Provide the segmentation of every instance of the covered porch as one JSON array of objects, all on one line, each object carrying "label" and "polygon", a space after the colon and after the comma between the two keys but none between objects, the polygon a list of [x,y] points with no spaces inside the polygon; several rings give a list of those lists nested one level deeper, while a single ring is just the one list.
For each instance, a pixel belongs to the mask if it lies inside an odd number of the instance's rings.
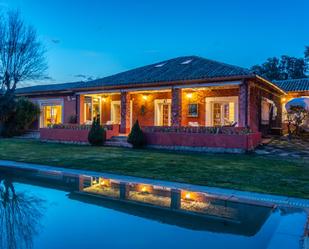
[{"label": "covered porch", "polygon": [[248,109],[248,95],[242,90],[243,86],[240,82],[230,82],[232,83],[222,85],[216,84],[212,84],[193,86],[187,86],[163,88],[139,89],[125,90],[109,92],[81,93],[78,96],[78,119],[79,124],[91,124],[94,117],[99,117],[102,125],[119,125],[120,133],[128,134],[137,119],[142,128],[163,126],[164,127],[246,127],[248,121],[245,110]]}]

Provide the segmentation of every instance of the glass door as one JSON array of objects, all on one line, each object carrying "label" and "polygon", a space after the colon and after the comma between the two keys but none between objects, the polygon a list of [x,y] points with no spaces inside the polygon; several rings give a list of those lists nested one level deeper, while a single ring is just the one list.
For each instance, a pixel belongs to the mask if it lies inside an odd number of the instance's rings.
[{"label": "glass door", "polygon": [[231,125],[234,121],[234,103],[224,102],[214,102],[213,105],[213,126],[222,126]]}]

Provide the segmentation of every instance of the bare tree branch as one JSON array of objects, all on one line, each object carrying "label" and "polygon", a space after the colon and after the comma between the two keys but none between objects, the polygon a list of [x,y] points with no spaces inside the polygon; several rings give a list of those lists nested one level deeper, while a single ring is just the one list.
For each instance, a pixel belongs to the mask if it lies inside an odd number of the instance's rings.
[{"label": "bare tree branch", "polygon": [[45,57],[45,50],[41,43],[38,40],[36,30],[31,26],[25,25],[18,11],[9,11],[6,18],[0,18],[0,89],[2,89],[4,93],[14,93],[18,83],[24,81],[42,79],[47,68],[47,65]]}]

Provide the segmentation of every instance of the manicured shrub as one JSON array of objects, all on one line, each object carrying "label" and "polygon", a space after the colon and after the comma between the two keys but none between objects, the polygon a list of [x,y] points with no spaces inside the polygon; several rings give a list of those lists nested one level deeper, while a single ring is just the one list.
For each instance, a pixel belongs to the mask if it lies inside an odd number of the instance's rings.
[{"label": "manicured shrub", "polygon": [[16,136],[24,134],[38,117],[40,113],[40,109],[38,105],[32,102],[25,98],[20,98],[16,100],[15,108],[11,112],[8,117],[8,118],[4,124],[3,135],[3,136],[8,137]]},{"label": "manicured shrub", "polygon": [[77,115],[71,115],[69,118],[69,124],[77,124]]},{"label": "manicured shrub", "polygon": [[143,147],[146,143],[144,134],[141,128],[140,127],[138,120],[137,120],[133,126],[127,140],[128,142],[129,143],[133,145],[133,148],[139,148]]},{"label": "manicured shrub", "polygon": [[94,118],[91,128],[88,134],[88,140],[91,145],[95,146],[99,146],[103,145],[106,139],[106,136],[104,128],[100,125],[100,121],[99,118]]}]

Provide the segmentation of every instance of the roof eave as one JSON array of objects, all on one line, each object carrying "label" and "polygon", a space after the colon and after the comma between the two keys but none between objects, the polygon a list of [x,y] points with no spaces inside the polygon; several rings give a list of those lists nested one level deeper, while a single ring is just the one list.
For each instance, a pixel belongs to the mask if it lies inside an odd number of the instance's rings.
[{"label": "roof eave", "polygon": [[268,80],[258,75],[254,75],[255,78],[264,82],[268,84],[280,92],[284,95],[287,95],[287,92],[282,89],[275,84]]},{"label": "roof eave", "polygon": [[218,77],[212,78],[206,78],[190,80],[184,80],[166,81],[158,82],[140,83],[112,86],[85,87],[81,88],[73,88],[69,90],[49,91],[50,90],[42,91],[37,91],[26,93],[20,93],[15,95],[20,96],[33,96],[45,94],[47,95],[60,94],[66,94],[70,93],[87,91],[106,90],[111,90],[120,91],[123,89],[127,89],[139,87],[147,87],[170,86],[179,86],[187,84],[209,83],[214,82],[221,82],[235,80],[241,80],[245,79],[254,78],[254,75],[237,75],[235,76]]}]

